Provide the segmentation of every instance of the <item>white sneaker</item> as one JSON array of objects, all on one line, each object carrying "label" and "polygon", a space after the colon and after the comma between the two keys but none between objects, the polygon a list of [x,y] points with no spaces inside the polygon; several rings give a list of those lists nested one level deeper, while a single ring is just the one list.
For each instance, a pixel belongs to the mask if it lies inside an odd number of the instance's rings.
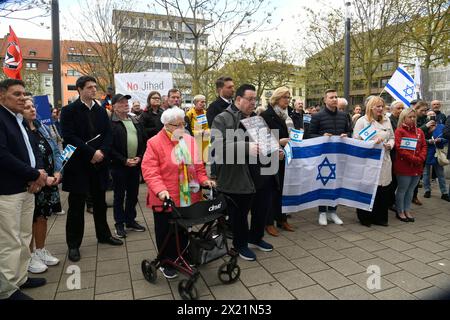
[{"label": "white sneaker", "polygon": [[61,212],[55,212],[56,215],[64,215],[66,212],[63,210],[59,211]]},{"label": "white sneaker", "polygon": [[343,223],[343,221],[338,217],[337,213],[333,212],[329,214],[328,219],[332,221],[333,222],[338,225],[342,225]]},{"label": "white sneaker", "polygon": [[34,251],[31,255],[31,257],[28,268],[28,271],[32,273],[37,274],[45,272],[48,268],[40,259],[36,254]]},{"label": "white sneaker", "polygon": [[48,266],[53,266],[58,264],[59,263],[59,259],[51,255],[49,251],[47,249],[43,248],[44,249],[37,249],[36,248],[35,253],[44,264]]},{"label": "white sneaker", "polygon": [[319,225],[326,226],[327,224],[327,214],[325,213],[319,213]]}]

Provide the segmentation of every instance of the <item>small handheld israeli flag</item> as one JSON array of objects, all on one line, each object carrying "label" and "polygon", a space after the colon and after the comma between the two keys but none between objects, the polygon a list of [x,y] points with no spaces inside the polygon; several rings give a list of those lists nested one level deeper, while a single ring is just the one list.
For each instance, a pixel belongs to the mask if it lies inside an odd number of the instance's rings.
[{"label": "small handheld israeli flag", "polygon": [[290,137],[291,141],[298,143],[302,142],[304,134],[304,130],[300,129],[300,130],[295,129],[291,129],[290,133]]},{"label": "small handheld israeli flag", "polygon": [[310,114],[304,114],[303,117],[303,122],[307,124],[310,124],[312,117]]},{"label": "small handheld israeli flag", "polygon": [[377,131],[376,130],[373,126],[369,124],[368,126],[363,129],[359,132],[359,136],[365,141],[369,141],[372,137],[376,135]]},{"label": "small handheld israeli flag", "polygon": [[392,77],[389,81],[384,90],[397,100],[401,100],[408,108],[410,106],[410,102],[415,98],[415,84],[414,80],[406,70],[403,66],[400,65],[395,72]]},{"label": "small handheld israeli flag", "polygon": [[73,146],[69,144],[68,144],[61,154],[60,159],[63,162],[68,161],[75,151],[76,149],[77,148]]},{"label": "small handheld israeli flag", "polygon": [[207,123],[207,119],[205,114],[201,114],[203,115],[200,115],[196,117],[197,121],[197,122],[199,125],[203,125]]},{"label": "small handheld israeli flag", "polygon": [[291,162],[293,158],[292,148],[290,142],[288,142],[288,144],[284,147],[285,159],[287,165],[289,165]]},{"label": "small handheld israeli flag", "polygon": [[415,151],[417,147],[418,139],[410,138],[402,138],[401,142],[400,149],[403,149]]}]

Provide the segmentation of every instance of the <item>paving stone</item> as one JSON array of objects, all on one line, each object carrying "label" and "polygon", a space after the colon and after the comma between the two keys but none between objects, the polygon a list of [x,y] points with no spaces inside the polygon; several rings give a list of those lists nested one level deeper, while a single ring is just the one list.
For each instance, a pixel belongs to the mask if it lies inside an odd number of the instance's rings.
[{"label": "paving stone", "polygon": [[161,273],[159,273],[157,279],[155,283],[150,283],[146,280],[142,280],[132,281],[132,288],[133,294],[135,299],[140,299],[168,294],[172,293],[168,282]]},{"label": "paving stone", "polygon": [[411,260],[412,258],[397,251],[390,249],[385,249],[378,251],[372,253],[379,257],[380,257],[389,262],[395,264],[406,261]]},{"label": "paving stone", "polygon": [[320,230],[309,231],[306,233],[319,240],[324,240],[328,239],[333,238],[336,236],[335,234],[324,229],[318,229]]},{"label": "paving stone", "polygon": [[399,288],[393,288],[377,293],[374,294],[378,299],[383,300],[417,300],[417,298],[413,295],[412,295],[405,291]]},{"label": "paving stone", "polygon": [[346,240],[350,242],[361,240],[363,240],[367,238],[363,235],[352,231],[346,231],[348,232],[343,232],[338,234],[339,237],[341,237]]},{"label": "paving stone", "polygon": [[423,241],[414,242],[413,244],[418,247],[431,252],[434,253],[435,253],[447,250],[447,247],[443,246],[431,241],[427,240],[421,240]]},{"label": "paving stone", "polygon": [[90,288],[90,289],[77,290],[73,290],[64,292],[58,292],[56,295],[55,300],[93,300],[94,298],[94,288]]},{"label": "paving stone", "polygon": [[143,240],[131,241],[127,239],[126,244],[127,251],[128,253],[133,252],[137,252],[149,250],[147,251],[155,251],[156,249],[152,240],[150,239]]},{"label": "paving stone", "polygon": [[380,242],[385,240],[392,239],[392,236],[376,230],[374,230],[370,231],[361,233],[363,235],[368,239],[369,239]]},{"label": "paving stone", "polygon": [[[21,290],[26,294],[36,300],[54,300],[55,298],[56,293],[58,284],[56,283],[50,283],[38,288],[28,289]],[[34,279],[38,276],[33,276]]]},{"label": "paving stone", "polygon": [[288,271],[276,274],[274,276],[285,288],[291,291],[297,289],[309,286],[314,285],[315,283],[311,278],[304,273],[299,270],[291,270],[293,271]]},{"label": "paving stone", "polygon": [[323,240],[323,244],[324,243],[328,246],[336,250],[339,250],[354,247],[354,243],[347,241],[340,237],[336,237],[334,238]]},{"label": "paving stone", "polygon": [[425,229],[430,231],[434,234],[442,235],[446,235],[450,234],[450,232],[449,228],[444,227],[439,225],[430,225],[432,226],[428,226],[424,227]]},{"label": "paving stone", "polygon": [[122,274],[117,274],[100,277],[97,277],[96,280],[95,295],[99,294],[125,290],[131,288],[131,282],[129,273],[120,273]]},{"label": "paving stone", "polygon": [[365,291],[358,286],[356,285],[351,285],[349,286],[329,291],[340,300],[377,300],[377,298],[371,294]]},{"label": "paving stone", "polygon": [[450,291],[450,275],[443,273],[442,273],[426,278],[424,280],[432,284],[436,287],[438,287],[444,290],[445,291]]},{"label": "paving stone", "polygon": [[421,300],[448,300],[450,295],[450,291],[446,291],[439,288],[434,287],[430,287],[432,288],[425,289],[414,293],[414,296]]},{"label": "paving stone", "polygon": [[339,252],[349,258],[356,262],[370,259],[375,257],[374,255],[368,252],[367,251],[357,247],[353,247],[355,248],[351,248],[340,250]]},{"label": "paving stone", "polygon": [[302,238],[295,241],[299,246],[306,250],[310,250],[315,249],[326,247],[326,244],[318,240],[311,237],[306,237],[308,238]]},{"label": "paving stone", "polygon": [[128,259],[120,259],[118,260],[99,261],[97,265],[97,276],[102,276],[121,273],[128,272],[129,272]]},{"label": "paving stone", "polygon": [[329,266],[318,259],[314,257],[310,256],[312,257],[308,257],[292,260],[292,263],[298,267],[301,271],[308,274],[319,271],[325,270],[330,268]]},{"label": "paving stone", "polygon": [[81,255],[81,260],[77,262],[73,262],[67,259],[64,266],[64,270],[66,271],[69,266],[77,266],[81,269],[80,270],[82,273],[90,271],[95,271],[96,269],[97,259],[94,257],[85,258]]},{"label": "paving stone", "polygon": [[362,266],[352,260],[346,258],[340,260],[328,262],[326,263],[329,265],[335,270],[342,274],[342,275],[347,276],[363,272],[366,270]]},{"label": "paving stone", "polygon": [[310,253],[319,259],[324,262],[327,262],[337,260],[344,258],[344,256],[334,249],[333,248],[325,247],[327,248],[323,248],[312,250],[310,250]]},{"label": "paving stone", "polygon": [[277,251],[282,255],[289,260],[297,259],[300,258],[305,257],[310,255],[307,251],[303,249],[296,245],[292,246],[291,246],[279,248],[274,249]]},{"label": "paving stone", "polygon": [[240,279],[242,282],[246,287],[250,287],[267,283],[273,282],[274,280],[270,273],[269,273],[262,267],[255,267],[257,268],[246,269],[241,272]]},{"label": "paving stone", "polygon": [[448,240],[448,237],[440,235],[436,233],[429,231],[425,231],[427,232],[422,232],[417,234],[417,236],[419,236],[424,239],[429,240],[433,242],[440,242]]},{"label": "paving stone", "polygon": [[424,238],[420,236],[418,235],[420,234],[415,234],[403,231],[391,234],[394,237],[405,242],[410,243],[422,240],[424,240]]},{"label": "paving stone", "polygon": [[371,239],[366,239],[364,240],[354,241],[353,243],[357,246],[369,252],[377,251],[382,249],[386,249],[387,248],[386,246],[381,244],[378,242]]},{"label": "paving stone", "polygon": [[254,299],[253,295],[250,292],[242,283],[239,281],[235,283],[228,285],[222,285],[209,287],[214,297],[219,300],[228,300],[232,298],[234,300],[247,300]]},{"label": "paving stone", "polygon": [[379,283],[374,282],[372,277],[371,279],[372,273],[363,272],[365,273],[362,273],[350,276],[348,278],[360,287],[366,291],[372,294],[395,287],[395,285],[393,284],[385,278],[382,274],[379,280]]},{"label": "paving stone", "polygon": [[294,265],[285,258],[281,256],[280,256],[278,257],[277,257],[266,259],[259,261],[262,266],[269,272],[272,274],[286,271],[296,269],[295,265]]},{"label": "paving stone", "polygon": [[291,292],[298,300],[336,300],[336,297],[331,294],[326,290],[320,286],[318,285],[314,285],[314,286],[298,289]]},{"label": "paving stone", "polygon": [[444,258],[450,260],[450,250],[445,250],[447,251],[438,252],[437,255],[442,258]]},{"label": "paving stone", "polygon": [[154,251],[146,250],[148,251],[132,252],[128,253],[128,260],[130,265],[141,264],[143,260],[152,260],[156,258],[158,252]]},{"label": "paving stone", "polygon": [[381,269],[380,270],[382,276],[388,274],[395,272],[402,270],[401,269],[385,260],[378,257],[375,258],[359,262],[359,264],[366,268],[366,269],[372,266],[377,266]]},{"label": "paving stone", "polygon": [[437,255],[420,248],[413,248],[415,249],[408,250],[403,252],[404,254],[424,263],[429,263],[441,259],[441,257]]},{"label": "paving stone", "polygon": [[413,260],[412,260],[397,264],[397,266],[409,272],[422,279],[442,272],[425,264],[421,262]]},{"label": "paving stone", "polygon": [[330,269],[331,270],[326,270],[315,273],[313,273],[309,274],[310,277],[319,284],[323,287],[328,290],[330,290],[342,287],[353,284],[353,282],[344,277],[334,270]]},{"label": "paving stone", "polygon": [[282,285],[277,282],[272,283],[264,284],[256,286],[249,288],[250,292],[254,295],[257,300],[291,300],[295,299]]},{"label": "paving stone", "polygon": [[394,250],[402,252],[403,251],[409,250],[414,248],[414,246],[403,241],[398,239],[392,239],[388,240],[385,240],[380,243]]},{"label": "paving stone", "polygon": [[127,258],[127,253],[126,248],[125,246],[115,247],[107,246],[109,247],[98,248],[98,261],[101,261],[114,260]]},{"label": "paving stone", "polygon": [[155,297],[151,297],[142,299],[139,300],[174,300],[174,298],[172,294],[168,295],[163,295]]},{"label": "paving stone", "polygon": [[[264,240],[273,245],[274,248],[280,248],[294,245],[295,243],[287,238],[281,235],[278,237],[265,237]],[[286,233],[288,232],[283,232]]]},{"label": "paving stone", "polygon": [[[85,289],[94,288],[95,286],[96,279],[95,275],[95,271],[92,271],[88,272],[80,273],[80,289]],[[71,287],[75,285],[74,278],[70,278],[70,283],[66,283],[73,274],[68,274],[64,273],[59,281],[58,292],[70,291],[69,287]]]},{"label": "paving stone", "polygon": [[428,264],[428,265],[444,272],[447,274],[450,274],[450,262],[449,260],[443,259],[444,260],[439,260],[429,263]]},{"label": "paving stone", "polygon": [[431,284],[419,278],[408,272],[404,271],[393,273],[385,276],[385,278],[397,286],[410,293],[412,293],[428,288],[432,286]]}]

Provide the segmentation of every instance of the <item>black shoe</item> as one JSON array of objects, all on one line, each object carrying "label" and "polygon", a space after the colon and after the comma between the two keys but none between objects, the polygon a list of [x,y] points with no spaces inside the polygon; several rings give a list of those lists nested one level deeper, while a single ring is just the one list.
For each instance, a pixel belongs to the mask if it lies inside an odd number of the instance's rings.
[{"label": "black shoe", "polygon": [[142,232],[146,231],[146,228],[143,226],[139,224],[135,221],[131,222],[133,223],[126,224],[126,228],[129,229],[134,230],[132,231]]},{"label": "black shoe", "polygon": [[126,238],[127,234],[125,230],[124,225],[121,223],[117,224],[115,224],[116,231],[115,232],[117,237],[122,238]]},{"label": "black shoe", "polygon": [[409,222],[409,219],[407,217],[403,218],[398,215],[400,214],[396,214],[396,218],[403,222]]},{"label": "black shoe", "polygon": [[382,226],[387,227],[389,226],[388,223],[389,222],[373,222],[374,225]]},{"label": "black shoe", "polygon": [[442,196],[441,194],[441,199],[446,201],[450,202],[450,198],[448,194],[443,194]]},{"label": "black shoe", "polygon": [[430,198],[431,196],[431,192],[430,191],[426,191],[424,195],[424,198]]},{"label": "black shoe", "polygon": [[33,298],[25,294],[21,291],[20,290],[16,290],[7,300],[34,300]]},{"label": "black shoe", "polygon": [[75,249],[69,249],[68,257],[70,261],[74,262],[78,262],[79,261],[81,257],[80,256],[80,252],[78,248],[73,248]]},{"label": "black shoe", "polygon": [[20,286],[20,289],[36,288],[39,287],[44,286],[47,282],[45,278],[28,278],[25,283]]},{"label": "black shoe", "polygon": [[104,240],[100,240],[97,242],[104,244],[109,244],[115,246],[119,246],[123,245],[123,241],[112,236]]},{"label": "black shoe", "polygon": [[361,225],[368,227],[371,227],[371,223],[367,221],[360,221]]}]

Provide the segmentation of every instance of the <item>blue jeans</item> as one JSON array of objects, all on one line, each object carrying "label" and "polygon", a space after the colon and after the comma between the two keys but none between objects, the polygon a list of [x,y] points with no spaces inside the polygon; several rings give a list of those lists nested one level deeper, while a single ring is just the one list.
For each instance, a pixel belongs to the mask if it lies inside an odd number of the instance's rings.
[{"label": "blue jeans", "polygon": [[396,194],[396,205],[398,213],[410,212],[411,204],[413,197],[415,187],[417,186],[421,176],[401,176],[397,175],[398,188]]},{"label": "blue jeans", "polygon": [[427,191],[431,192],[430,178],[431,172],[431,168],[433,167],[436,173],[439,184],[439,189],[440,187],[441,194],[447,194],[446,183],[445,181],[444,168],[438,164],[434,164],[436,165],[426,165],[425,168],[423,177],[424,189],[427,193]]}]

